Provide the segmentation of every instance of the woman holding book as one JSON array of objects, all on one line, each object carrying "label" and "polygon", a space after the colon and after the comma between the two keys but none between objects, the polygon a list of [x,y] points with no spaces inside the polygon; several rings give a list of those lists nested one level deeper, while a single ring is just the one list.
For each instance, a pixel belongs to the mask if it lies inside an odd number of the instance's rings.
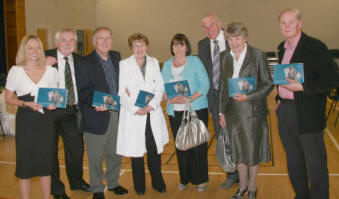
[{"label": "woman holding book", "polygon": [[58,88],[58,73],[56,69],[50,66],[46,66],[44,53],[41,41],[37,36],[29,35],[23,38],[20,44],[16,57],[16,66],[12,66],[8,74],[6,85],[5,98],[6,102],[19,107],[16,117],[16,169],[15,174],[19,179],[19,184],[22,198],[26,199],[30,198],[31,178],[39,175],[44,199],[50,198],[51,174],[55,156],[55,147],[56,141],[53,121],[49,110],[55,110],[55,106],[49,106],[48,109],[42,109],[42,106],[34,102],[34,97],[37,96],[39,87],[43,87]]},{"label": "woman holding book", "polygon": [[[191,93],[191,97],[180,95],[169,99],[166,93],[163,98],[167,101],[166,106],[166,110],[169,116],[169,119],[173,134],[174,140],[175,140],[182,118],[183,113],[185,109],[186,100],[191,100],[193,108],[196,112],[199,119],[203,121],[207,128],[208,124],[208,108],[207,93],[209,89],[209,82],[208,75],[203,64],[197,56],[190,56],[191,52],[191,46],[187,37],[183,34],[177,34],[172,38],[170,47],[171,53],[174,57],[164,63],[162,74],[165,83],[177,81],[188,80]],[[178,186],[179,191],[185,189],[186,185],[189,183],[196,185],[199,192],[203,192],[206,188],[206,183],[208,179],[207,143],[202,144],[186,151],[181,151],[176,148],[180,178],[180,182]]]},{"label": "woman holding book", "polygon": [[153,189],[161,193],[166,192],[166,186],[161,173],[161,153],[163,152],[164,146],[169,140],[166,122],[160,105],[164,89],[164,84],[161,75],[158,60],[146,54],[147,48],[149,44],[147,37],[140,33],[135,33],[128,38],[128,43],[133,53],[130,57],[120,61],[119,92],[121,106],[120,110],[120,114],[117,143],[117,154],[128,157],[131,157],[132,165],[134,188],[138,195],[143,195],[145,191],[145,181],[144,158],[144,154],[147,153],[147,162],[151,176]]},{"label": "woman holding book", "polygon": [[[236,22],[228,25],[227,30],[227,39],[231,50],[228,52],[225,51],[221,53],[220,64],[221,67],[219,105],[220,124],[222,128],[227,128],[230,138],[232,161],[237,165],[237,169],[239,173],[240,187],[232,199],[241,199],[246,191],[248,191],[248,199],[252,199],[256,198],[257,189],[256,188],[256,178],[260,162],[266,162],[270,161],[270,148],[268,138],[268,127],[266,118],[268,112],[266,98],[273,88],[272,81],[264,53],[261,51],[248,45],[246,41],[248,33],[246,27],[241,23]],[[230,97],[229,89],[230,87],[229,82],[235,82],[240,78],[244,78],[250,82],[253,77],[254,79],[253,89],[248,92],[242,93],[235,92],[233,97]],[[233,80],[228,81],[229,77]]]}]

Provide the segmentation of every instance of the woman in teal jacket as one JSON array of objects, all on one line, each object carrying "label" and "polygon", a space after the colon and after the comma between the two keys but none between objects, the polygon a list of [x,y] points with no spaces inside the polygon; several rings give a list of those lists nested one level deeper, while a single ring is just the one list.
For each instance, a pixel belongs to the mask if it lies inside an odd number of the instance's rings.
[{"label": "woman in teal jacket", "polygon": [[[191,52],[191,47],[188,38],[183,34],[176,34],[171,41],[171,54],[175,56],[164,63],[162,71],[163,80],[166,83],[174,81],[188,80],[192,96],[190,98],[193,108],[197,113],[198,117],[208,126],[208,108],[207,93],[209,89],[209,82],[208,75],[203,64],[197,56],[190,56]],[[181,151],[176,148],[180,177],[180,184],[178,185],[178,189],[183,190],[189,182],[190,184],[197,185],[197,189],[200,193],[205,190],[208,179],[207,145],[207,143],[205,143],[196,147],[186,151]],[[169,119],[173,134],[174,140],[175,140],[181,121],[187,98],[181,95],[168,100],[166,93],[163,98],[167,101],[166,111],[169,116]]]}]

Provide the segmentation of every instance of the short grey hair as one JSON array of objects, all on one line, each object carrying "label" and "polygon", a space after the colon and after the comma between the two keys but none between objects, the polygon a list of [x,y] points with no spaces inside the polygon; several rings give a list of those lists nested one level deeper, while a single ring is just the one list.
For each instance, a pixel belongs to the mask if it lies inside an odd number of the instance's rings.
[{"label": "short grey hair", "polygon": [[287,7],[289,8],[285,8],[278,16],[278,20],[280,21],[281,17],[283,14],[288,12],[293,13],[296,15],[296,19],[299,21],[303,20],[302,19],[302,16],[299,10],[300,9],[298,9],[294,7]]},{"label": "short grey hair", "polygon": [[201,18],[203,19],[208,18],[214,18],[218,26],[221,27],[222,25],[220,19],[215,15],[211,13],[209,13],[205,15]]},{"label": "short grey hair", "polygon": [[247,38],[248,34],[248,31],[246,27],[240,22],[233,22],[229,24],[228,25],[226,31],[231,36],[244,36],[242,37]]},{"label": "short grey hair", "polygon": [[77,40],[77,36],[76,32],[72,29],[68,28],[64,28],[59,30],[58,30],[56,34],[55,35],[55,40],[58,41],[60,37],[60,34],[65,33],[73,33],[75,37],[75,40]]},{"label": "short grey hair", "polygon": [[111,36],[113,36],[113,34],[112,30],[108,27],[104,26],[101,26],[97,28],[93,31],[92,36],[92,41],[93,43],[96,39],[96,35],[99,31],[104,30],[110,32]]}]

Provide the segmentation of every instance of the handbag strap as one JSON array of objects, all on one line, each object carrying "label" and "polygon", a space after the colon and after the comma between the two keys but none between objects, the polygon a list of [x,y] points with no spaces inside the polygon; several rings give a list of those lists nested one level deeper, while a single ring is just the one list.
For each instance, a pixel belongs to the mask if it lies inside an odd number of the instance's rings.
[{"label": "handbag strap", "polygon": [[190,117],[190,108],[191,110],[190,105],[191,107],[190,102],[188,98],[186,101],[184,112],[182,117],[182,121],[185,121],[186,120],[187,122]]},{"label": "handbag strap", "polygon": [[190,116],[193,117],[197,117],[197,113],[196,112],[193,108],[192,104],[189,99],[187,100],[188,102],[187,101],[189,108],[190,112]]}]

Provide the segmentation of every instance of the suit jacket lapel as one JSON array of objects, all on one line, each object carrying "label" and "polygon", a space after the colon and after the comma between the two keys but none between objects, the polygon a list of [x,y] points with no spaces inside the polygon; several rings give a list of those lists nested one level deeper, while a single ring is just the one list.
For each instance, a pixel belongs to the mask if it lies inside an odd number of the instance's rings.
[{"label": "suit jacket lapel", "polygon": [[[51,52],[51,55],[49,56],[56,58],[54,59],[58,60],[57,53],[57,49],[53,49]],[[51,65],[54,67],[57,69],[58,69],[58,63],[53,64],[55,65]]]},{"label": "suit jacket lapel", "polygon": [[294,63],[299,62],[298,59],[299,61],[302,56],[304,43],[305,35],[306,34],[302,33],[301,37],[294,52],[292,57],[290,63]]},{"label": "suit jacket lapel", "polygon": [[206,50],[205,52],[206,58],[206,59],[211,67],[207,67],[208,69],[212,71],[213,66],[211,54],[211,48],[210,41],[208,38],[204,44],[206,46],[202,48]]},{"label": "suit jacket lapel", "polygon": [[92,57],[92,64],[93,70],[95,74],[92,74],[96,77],[101,77],[97,80],[101,80],[102,84],[105,86],[104,90],[105,92],[109,92],[109,87],[107,82],[106,79],[105,73],[99,59],[99,57],[97,57],[95,50],[94,50],[91,55]]},{"label": "suit jacket lapel", "polygon": [[244,75],[245,71],[253,60],[252,61],[251,48],[248,44],[247,47],[247,49],[245,57],[243,62],[239,73],[239,77],[242,77]]},{"label": "suit jacket lapel", "polygon": [[77,60],[78,62],[77,58],[77,55],[74,53],[72,53],[73,61],[74,69],[76,69],[77,65]]},{"label": "suit jacket lapel", "polygon": [[226,67],[225,70],[226,76],[224,77],[230,78],[232,77],[234,72],[234,68],[233,64],[234,64],[233,60],[233,56],[228,52],[225,57],[224,59],[226,59],[226,66],[229,66],[229,68]]}]

